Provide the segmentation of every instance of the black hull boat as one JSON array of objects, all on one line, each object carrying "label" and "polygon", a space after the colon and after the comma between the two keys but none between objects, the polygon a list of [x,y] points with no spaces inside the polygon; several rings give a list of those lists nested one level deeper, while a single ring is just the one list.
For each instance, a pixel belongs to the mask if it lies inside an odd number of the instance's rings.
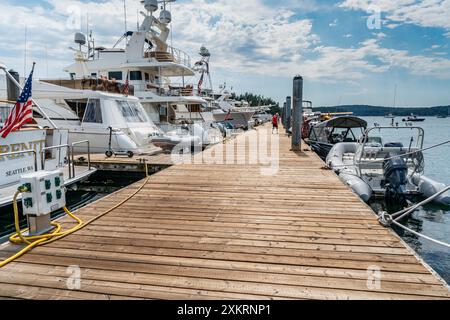
[{"label": "black hull boat", "polygon": [[408,117],[407,118],[402,120],[404,122],[424,122],[425,120],[425,118],[418,118],[417,116],[413,115],[412,115]]},{"label": "black hull boat", "polygon": [[367,122],[360,118],[352,116],[344,116],[340,117],[337,117],[327,121],[315,125],[310,131],[309,136],[305,141],[311,148],[315,152],[321,157],[324,161],[335,144],[343,142],[357,142],[359,137],[364,133],[367,127]]}]

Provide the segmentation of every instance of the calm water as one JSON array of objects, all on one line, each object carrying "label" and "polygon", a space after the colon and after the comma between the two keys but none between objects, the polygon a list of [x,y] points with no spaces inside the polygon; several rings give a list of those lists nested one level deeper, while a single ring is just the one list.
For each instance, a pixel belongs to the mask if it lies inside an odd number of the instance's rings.
[{"label": "calm water", "polygon": [[[411,229],[450,244],[450,208],[429,205],[419,209],[408,219],[402,222]],[[435,244],[400,229],[397,232],[425,261],[450,284],[450,249]],[[435,180],[450,185],[450,143],[424,153],[425,159],[425,175]],[[433,118],[429,117],[425,122],[412,125],[422,127],[425,131],[424,147],[428,147],[450,139],[450,118],[443,119]],[[366,117],[365,119],[372,127],[376,122],[382,126],[389,126],[392,120],[378,117]],[[396,118],[395,121],[399,122],[399,126],[405,126],[401,118]],[[398,137],[394,134],[390,137],[393,141],[398,141]]]}]

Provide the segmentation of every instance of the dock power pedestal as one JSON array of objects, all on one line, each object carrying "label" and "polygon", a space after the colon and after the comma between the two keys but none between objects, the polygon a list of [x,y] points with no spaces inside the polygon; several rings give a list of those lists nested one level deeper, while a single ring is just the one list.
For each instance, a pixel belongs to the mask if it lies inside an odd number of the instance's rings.
[{"label": "dock power pedestal", "polygon": [[65,207],[66,201],[64,183],[64,174],[59,170],[55,171],[40,171],[21,176],[21,185],[25,187],[27,191],[22,194],[22,199],[23,213],[27,218],[29,229],[29,236],[41,235],[47,233],[53,229],[51,222],[51,213]]}]

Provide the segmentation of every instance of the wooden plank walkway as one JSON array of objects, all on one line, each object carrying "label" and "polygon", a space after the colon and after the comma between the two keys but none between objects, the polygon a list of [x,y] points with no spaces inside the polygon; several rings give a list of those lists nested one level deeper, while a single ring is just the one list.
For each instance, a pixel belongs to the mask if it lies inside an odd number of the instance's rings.
[{"label": "wooden plank walkway", "polygon": [[[202,164],[179,164],[150,177],[143,187],[143,180],[76,212],[83,220],[87,220],[123,201],[142,187],[131,199],[113,211],[77,233],[44,247],[40,247],[0,270],[0,297],[34,299],[450,299],[450,292],[447,286],[425,266],[393,232],[379,225],[373,212],[332,173],[321,169],[323,162],[311,152],[295,153],[289,151],[289,139],[282,135],[279,146],[279,168],[275,175],[263,175],[259,164],[243,164],[243,159],[257,149],[245,143],[245,136],[229,142],[239,154],[234,164],[216,164],[206,161]],[[81,287],[76,290],[68,290],[68,266],[79,266],[81,273]],[[381,272],[380,287],[368,286],[368,269],[379,268]],[[0,260],[18,249],[8,245],[0,249]],[[217,158],[221,158],[220,145],[210,150]],[[64,225],[70,227],[65,218]]]}]

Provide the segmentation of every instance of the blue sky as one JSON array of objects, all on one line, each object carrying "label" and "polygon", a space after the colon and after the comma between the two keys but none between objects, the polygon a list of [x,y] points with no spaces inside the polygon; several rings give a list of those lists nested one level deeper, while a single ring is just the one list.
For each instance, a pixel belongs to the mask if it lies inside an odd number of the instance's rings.
[{"label": "blue sky", "polygon": [[[225,81],[238,92],[250,91],[272,97],[281,102],[291,92],[292,77],[299,73],[305,77],[305,98],[313,100],[315,105],[357,104],[393,105],[395,86],[397,90],[396,105],[409,106],[450,105],[450,0],[400,0],[396,1],[380,0],[284,0],[179,0],[171,5],[174,18],[173,29],[173,45],[191,54],[195,60],[199,47],[205,44],[212,53],[212,77],[216,87]],[[124,30],[123,17],[123,0],[99,1],[81,0],[28,0],[24,1],[0,0],[0,21],[1,35],[0,60],[23,73],[24,61],[25,25],[16,21],[28,21],[27,68],[31,67],[31,61],[38,61],[36,76],[65,77],[62,68],[72,62],[73,54],[68,48],[72,43],[74,32],[85,29],[87,12],[98,45],[111,46]],[[129,30],[136,25],[137,10],[141,8],[138,0],[127,0]]]}]

